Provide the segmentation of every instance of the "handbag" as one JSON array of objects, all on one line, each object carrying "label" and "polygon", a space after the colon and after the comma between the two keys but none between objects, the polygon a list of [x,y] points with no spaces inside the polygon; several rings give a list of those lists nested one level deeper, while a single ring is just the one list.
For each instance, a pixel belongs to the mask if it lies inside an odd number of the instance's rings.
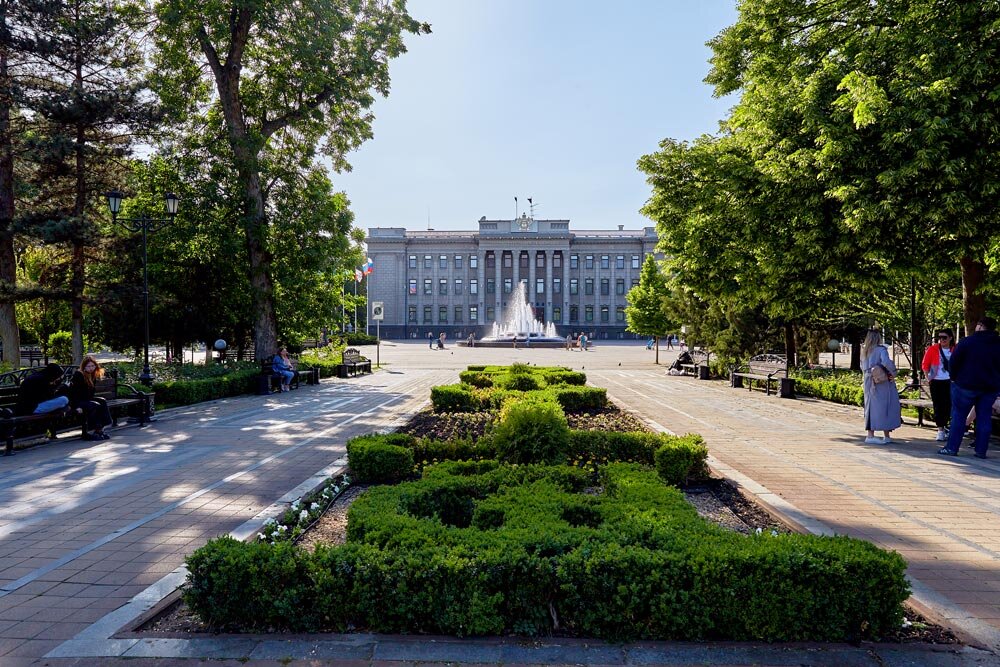
[{"label": "handbag", "polygon": [[870,370],[871,377],[874,384],[880,384],[888,381],[889,375],[887,371],[883,365],[879,364],[872,367]]}]

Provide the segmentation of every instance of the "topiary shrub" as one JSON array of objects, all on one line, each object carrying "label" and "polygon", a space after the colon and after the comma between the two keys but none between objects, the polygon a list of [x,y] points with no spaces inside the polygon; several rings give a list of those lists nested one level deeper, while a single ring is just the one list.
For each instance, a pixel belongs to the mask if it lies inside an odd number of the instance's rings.
[{"label": "topiary shrub", "polygon": [[690,434],[682,437],[675,438],[659,447],[654,454],[655,466],[660,477],[668,484],[675,486],[682,486],[693,480],[707,477],[707,466],[706,462],[708,451],[700,435]]},{"label": "topiary shrub", "polygon": [[443,385],[432,387],[431,392],[431,400],[435,412],[471,412],[479,409],[481,402],[465,385]]},{"label": "topiary shrub", "polygon": [[582,386],[586,384],[586,376],[584,373],[565,370],[556,370],[554,371],[549,371],[543,374],[545,380],[548,385],[559,385],[563,384],[567,385]]},{"label": "topiary shrub", "polygon": [[607,393],[605,388],[577,386],[557,386],[550,389],[555,398],[566,412],[582,412],[603,409],[607,404]]},{"label": "topiary shrub", "polygon": [[400,434],[391,434],[387,435],[378,435],[360,436],[348,441],[347,446],[349,465],[358,480],[363,483],[387,483],[396,482],[412,474],[414,467],[413,447],[416,440],[411,436]]},{"label": "topiary shrub", "polygon": [[493,386],[494,382],[492,374],[484,373],[480,371],[464,371],[459,374],[460,381],[465,384],[478,388],[488,388]]},{"label": "topiary shrub", "polygon": [[527,373],[512,373],[505,375],[500,375],[495,377],[494,384],[504,389],[516,391],[532,391],[544,388],[545,384],[543,379],[539,375]]},{"label": "topiary shrub", "polygon": [[492,444],[495,448],[499,459],[513,463],[560,463],[565,461],[569,443],[569,428],[565,415],[558,405],[548,401],[526,400],[512,400],[505,403],[500,419],[492,434]]}]

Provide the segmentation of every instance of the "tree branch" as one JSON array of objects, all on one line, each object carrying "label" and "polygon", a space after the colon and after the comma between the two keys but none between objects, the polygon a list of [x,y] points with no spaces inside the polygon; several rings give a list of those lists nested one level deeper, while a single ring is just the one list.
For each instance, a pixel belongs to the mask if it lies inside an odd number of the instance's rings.
[{"label": "tree branch", "polygon": [[334,95],[335,89],[332,84],[327,84],[316,96],[297,107],[273,119],[264,121],[261,127],[261,134],[265,140],[278,131],[297,121],[306,117],[312,112],[331,99]]}]

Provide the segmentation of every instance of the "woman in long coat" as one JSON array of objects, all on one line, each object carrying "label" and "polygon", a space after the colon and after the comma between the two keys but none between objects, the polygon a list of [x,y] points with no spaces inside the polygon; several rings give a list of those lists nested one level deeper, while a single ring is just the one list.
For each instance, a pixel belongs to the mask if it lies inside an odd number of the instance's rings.
[{"label": "woman in long coat", "polygon": [[[895,382],[897,370],[882,342],[881,332],[873,329],[869,331],[862,346],[862,356],[861,365],[863,373],[864,405],[865,427],[867,431],[866,444],[891,444],[891,431],[901,426],[901,411],[898,392]],[[877,384],[872,380],[872,368],[881,365],[888,375],[888,380]],[[879,439],[875,435],[875,431],[883,431],[884,437]]]}]

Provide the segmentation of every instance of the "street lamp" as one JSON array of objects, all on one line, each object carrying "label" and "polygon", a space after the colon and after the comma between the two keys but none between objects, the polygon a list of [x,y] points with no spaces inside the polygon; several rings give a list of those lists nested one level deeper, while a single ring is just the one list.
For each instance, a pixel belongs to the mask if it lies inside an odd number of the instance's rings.
[{"label": "street lamp", "polygon": [[140,383],[151,385],[154,378],[149,365],[149,300],[147,242],[147,235],[173,221],[177,213],[179,201],[178,195],[171,193],[166,193],[165,199],[167,218],[139,217],[118,217],[124,196],[121,192],[115,190],[106,194],[109,209],[112,215],[113,222],[120,224],[132,233],[142,232],[143,298],[144,336],[144,360],[143,371],[139,378]]}]

